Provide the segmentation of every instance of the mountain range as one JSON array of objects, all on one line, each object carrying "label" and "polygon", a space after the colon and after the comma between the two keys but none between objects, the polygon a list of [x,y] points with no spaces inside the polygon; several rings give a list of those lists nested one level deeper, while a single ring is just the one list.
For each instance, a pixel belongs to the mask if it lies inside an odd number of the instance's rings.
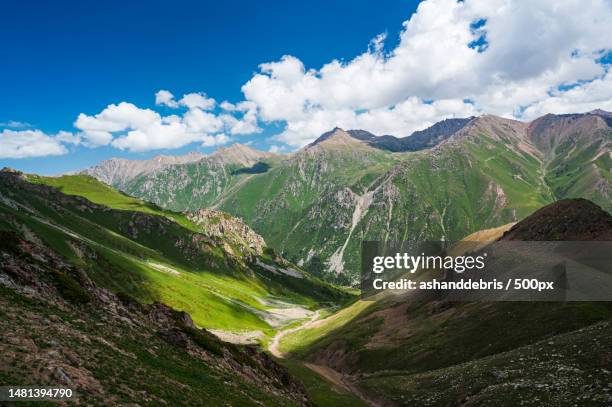
[{"label": "mountain range", "polygon": [[609,240],[612,235],[611,197],[611,113],[595,111],[586,114],[548,115],[528,123],[489,116],[444,121],[406,139],[336,128],[294,153],[279,155],[236,144],[209,155],[159,156],[151,160],[109,160],[80,174],[46,177],[5,168],[0,173],[0,297],[1,356],[0,382],[24,385],[32,383],[76,388],[81,404],[331,406],[422,406],[609,405],[611,310],[610,302],[461,302],[406,296],[357,299],[355,290],[329,283],[355,284],[359,274],[360,242],[365,239],[386,241],[435,239],[460,242],[450,247],[458,252],[464,242],[510,240]]},{"label": "mountain range", "polygon": [[376,136],[366,131],[334,129],[293,153],[280,155],[255,150],[247,146],[235,144],[204,157],[193,155],[147,161],[107,160],[83,172],[127,193],[176,211],[196,210],[204,207],[217,209],[241,218],[287,259],[332,282],[355,285],[359,272],[359,250],[361,240],[457,240],[471,233],[522,219],[544,205],[559,199],[581,197],[589,199],[608,210],[612,209],[612,154],[612,113],[596,110],[585,114],[546,115],[528,123],[488,115],[463,119],[448,119],[408,137]]}]

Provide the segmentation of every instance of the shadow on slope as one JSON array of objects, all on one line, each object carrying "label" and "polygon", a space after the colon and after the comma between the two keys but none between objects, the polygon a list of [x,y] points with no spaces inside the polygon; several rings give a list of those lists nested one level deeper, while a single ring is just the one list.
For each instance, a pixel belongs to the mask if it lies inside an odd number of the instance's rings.
[{"label": "shadow on slope", "polygon": [[[517,400],[549,400],[565,405],[571,405],[580,397],[582,385],[591,381],[593,372],[597,371],[596,378],[601,379],[599,368],[604,368],[612,359],[609,347],[605,353],[596,353],[580,359],[571,359],[572,354],[583,346],[582,340],[601,341],[600,329],[590,329],[594,336],[566,334],[604,321],[604,329],[612,316],[612,302],[527,303],[457,303],[407,295],[400,298],[386,298],[363,309],[344,325],[330,331],[320,328],[318,338],[316,330],[300,334],[311,341],[307,347],[293,348],[293,356],[330,367],[347,375],[364,389],[374,393],[382,399],[408,405],[458,405],[486,387],[491,396],[479,394],[479,401],[503,400],[502,405],[516,405]],[[589,240],[608,239],[612,230],[612,217],[596,205],[586,200],[565,200],[547,206],[513,227],[501,239],[542,240]],[[555,388],[566,380],[561,367],[551,367],[548,360],[539,360],[530,347],[537,343],[555,342],[561,334],[566,338],[583,338],[560,348],[558,357],[573,361],[567,368],[572,370],[574,383],[555,395]],[[524,383],[512,372],[516,362],[525,352],[530,352],[533,368],[523,363],[521,376],[529,378],[530,382]],[[545,385],[536,388],[535,373],[546,374]],[[460,375],[452,378],[457,387],[448,389],[446,377]],[[446,397],[442,401],[435,396],[442,394]],[[421,386],[429,392],[416,390]],[[520,390],[527,386],[529,391]]]}]

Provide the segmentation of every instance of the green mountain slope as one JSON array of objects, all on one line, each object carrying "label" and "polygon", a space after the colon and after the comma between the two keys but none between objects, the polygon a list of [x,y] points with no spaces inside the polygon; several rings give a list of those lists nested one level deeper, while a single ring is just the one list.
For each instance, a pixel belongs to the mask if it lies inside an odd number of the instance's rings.
[{"label": "green mountain slope", "polygon": [[[21,226],[21,234],[6,230],[7,213],[3,211],[0,229],[0,356],[0,382],[16,386],[45,386],[71,388],[77,399],[68,404],[91,405],[187,405],[302,406],[308,404],[307,396],[301,384],[290,377],[288,371],[254,348],[238,346],[222,342],[206,331],[196,327],[188,314],[176,311],[160,303],[145,305],[135,302],[127,294],[116,295],[96,283],[87,265],[78,266],[38,240],[48,236],[40,228],[34,231]],[[107,273],[120,271],[108,266]],[[9,219],[11,225],[16,226],[17,219]]]},{"label": "green mountain slope", "polygon": [[531,138],[537,147],[544,152],[542,167],[546,183],[556,198],[576,198],[580,197],[592,200],[607,209],[611,209],[612,193],[612,135],[611,127],[612,121],[610,113],[603,114],[545,116],[531,123],[528,130]]},{"label": "green mountain slope", "polygon": [[[315,325],[284,337],[280,349],[309,363],[331,369],[381,404],[432,406],[457,405],[529,405],[538,406],[607,405],[611,399],[606,389],[611,359],[610,336],[612,316],[612,304],[607,302],[457,302],[428,299],[408,294],[357,302]],[[607,240],[612,232],[612,216],[589,201],[579,199],[554,202],[513,226],[478,233],[465,239],[470,242],[478,239],[496,240],[504,233],[502,240]]]},{"label": "green mountain slope", "polygon": [[[255,150],[247,146],[236,144],[227,148],[221,148],[211,155],[207,157],[181,165],[169,165],[149,171],[143,171],[128,182],[119,181],[111,184],[132,195],[141,197],[149,201],[159,203],[165,203],[164,207],[178,211],[193,210],[212,206],[218,198],[233,187],[254,174],[264,171],[279,159],[276,155]],[[90,174],[96,176],[95,171]]]},{"label": "green mountain slope", "polygon": [[[262,339],[280,325],[288,323],[320,305],[344,301],[348,295],[309,275],[278,256],[261,238],[240,222],[220,212],[212,212],[183,215],[159,209],[155,206],[119,193],[88,176],[67,176],[59,178],[30,177],[4,170],[0,177],[0,229],[14,231],[25,238],[46,245],[73,264],[84,269],[95,283],[114,292],[126,294],[144,303],[159,301],[191,314],[196,324],[201,327],[236,332],[258,330]],[[229,231],[224,234],[217,233],[220,225]]]},{"label": "green mountain slope", "polygon": [[290,260],[331,281],[354,284],[358,276],[359,245],[363,239],[374,240],[455,240],[475,231],[520,220],[544,204],[563,198],[586,197],[610,210],[612,189],[610,146],[612,131],[607,113],[594,112],[580,115],[546,116],[531,123],[523,123],[492,116],[483,116],[462,124],[454,134],[441,138],[433,148],[414,152],[394,153],[379,148],[369,139],[361,140],[337,128],[310,145],[288,156],[258,157],[250,150],[251,161],[242,164],[226,159],[223,164],[212,163],[210,159],[167,167],[155,172],[142,174],[126,184],[125,191],[168,208],[180,210],[214,207],[240,217],[265,238],[268,243]]}]

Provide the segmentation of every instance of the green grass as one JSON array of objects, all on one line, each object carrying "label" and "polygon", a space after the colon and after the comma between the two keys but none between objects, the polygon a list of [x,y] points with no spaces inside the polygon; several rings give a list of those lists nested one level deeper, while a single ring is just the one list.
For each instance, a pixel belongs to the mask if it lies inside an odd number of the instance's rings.
[{"label": "green grass", "polygon": [[[472,405],[491,405],[509,407],[520,405],[532,406],[551,405],[562,407],[575,405],[596,406],[606,405],[607,365],[610,359],[610,349],[607,345],[612,325],[604,323],[566,333],[552,336],[548,339],[504,352],[444,368],[415,374],[401,371],[382,372],[369,376],[357,383],[364,391],[385,398],[398,405],[406,406],[419,405],[427,406],[452,405],[461,400],[469,400]],[[492,372],[497,372],[497,378]]]},{"label": "green grass", "polygon": [[[193,244],[194,226],[180,214],[161,210],[153,205],[124,195],[87,176],[65,176],[56,178],[29,176],[30,181],[50,185],[68,194],[83,197],[107,208],[89,208],[87,202],[63,198],[59,195],[40,194],[32,190],[0,190],[12,199],[35,211],[17,210],[0,204],[0,225],[12,230],[14,223],[6,223],[3,219],[14,219],[72,263],[86,269],[97,283],[116,292],[127,294],[142,302],[161,301],[176,309],[188,312],[200,327],[233,331],[259,330],[270,336],[274,330],[264,319],[268,306],[263,303],[270,298],[312,309],[347,300],[349,295],[325,283],[307,275],[302,279],[273,275],[268,272],[249,269],[240,259],[230,258],[220,247],[210,243]],[[70,282],[62,280],[57,283],[70,292]],[[183,226],[187,222],[191,228]]]},{"label": "green grass", "polygon": [[334,385],[310,369],[304,366],[301,362],[285,360],[278,361],[288,368],[291,374],[298,378],[303,383],[312,402],[318,407],[366,407],[367,405],[360,399],[356,396],[336,389]]},{"label": "green grass", "polygon": [[114,209],[143,212],[166,217],[191,230],[198,231],[196,226],[179,213],[165,210],[154,204],[127,195],[112,188],[90,176],[84,175],[68,175],[57,177],[46,177],[35,175],[28,175],[28,181],[35,183],[39,183],[57,188],[61,192],[67,195],[81,196],[96,204],[107,206]]},{"label": "green grass", "polygon": [[280,343],[279,348],[283,353],[295,355],[304,355],[314,343],[328,336],[358,316],[375,303],[371,301],[367,301],[359,300],[325,318],[322,314],[322,318],[316,327],[304,329],[295,332],[284,336]]}]

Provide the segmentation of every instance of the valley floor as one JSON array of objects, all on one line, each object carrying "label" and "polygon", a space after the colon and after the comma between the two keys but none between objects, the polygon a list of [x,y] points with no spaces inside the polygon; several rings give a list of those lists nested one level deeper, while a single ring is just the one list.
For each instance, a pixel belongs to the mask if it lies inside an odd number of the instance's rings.
[{"label": "valley floor", "polygon": [[[317,401],[318,407],[334,407],[339,405],[337,399],[333,397],[329,399],[330,395],[334,395],[352,406],[368,405],[373,406],[379,406],[379,403],[370,398],[351,383],[346,376],[327,366],[293,360],[287,365],[293,373],[305,383],[307,391],[311,392],[310,396]],[[300,323],[281,330],[277,332],[268,346],[268,351],[275,357],[279,359],[285,359],[288,355],[280,349],[281,342],[285,336],[298,333],[300,331],[316,327],[320,323],[325,323],[325,319],[321,319],[321,315],[330,311],[330,309],[321,309],[314,312],[310,318]],[[319,380],[315,380],[316,385],[321,386],[322,380],[327,382],[326,396],[317,400],[317,393],[312,382],[313,378],[313,374],[319,376]],[[300,366],[311,371],[309,372],[295,367]],[[305,377],[310,376],[310,381]]]}]

